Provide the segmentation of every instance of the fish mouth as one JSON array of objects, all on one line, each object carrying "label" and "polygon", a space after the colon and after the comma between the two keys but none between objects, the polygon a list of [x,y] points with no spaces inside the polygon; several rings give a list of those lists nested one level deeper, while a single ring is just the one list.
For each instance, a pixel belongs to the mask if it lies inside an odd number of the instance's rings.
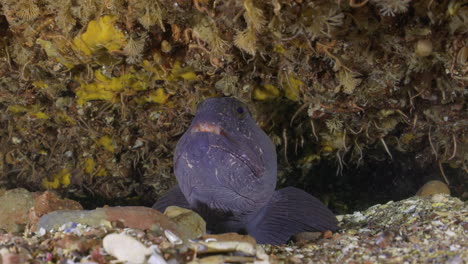
[{"label": "fish mouth", "polygon": [[260,156],[253,151],[247,144],[244,144],[227,133],[218,125],[205,122],[200,122],[193,126],[190,132],[195,133],[199,133],[201,132],[214,134],[222,137],[226,140],[226,144],[213,144],[209,146],[219,149],[237,158],[248,167],[256,178],[261,178],[265,172],[265,168],[261,165],[263,165],[263,161]]},{"label": "fish mouth", "polygon": [[213,124],[210,124],[205,122],[201,122],[197,124],[191,129],[191,132],[195,133],[198,132],[204,132],[213,133],[217,135],[221,135],[222,130],[221,127]]}]

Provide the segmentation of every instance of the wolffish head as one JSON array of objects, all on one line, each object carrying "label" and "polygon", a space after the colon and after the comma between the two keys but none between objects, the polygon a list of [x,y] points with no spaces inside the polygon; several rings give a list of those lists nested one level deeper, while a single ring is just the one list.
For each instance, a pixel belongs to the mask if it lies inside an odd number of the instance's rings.
[{"label": "wolffish head", "polygon": [[175,173],[180,187],[186,198],[192,207],[204,208],[222,213],[237,214],[256,210],[268,202],[275,189],[277,164],[275,148],[268,136],[257,126],[246,106],[235,98],[210,98],[201,103],[189,128],[177,144],[174,160],[175,164]]}]

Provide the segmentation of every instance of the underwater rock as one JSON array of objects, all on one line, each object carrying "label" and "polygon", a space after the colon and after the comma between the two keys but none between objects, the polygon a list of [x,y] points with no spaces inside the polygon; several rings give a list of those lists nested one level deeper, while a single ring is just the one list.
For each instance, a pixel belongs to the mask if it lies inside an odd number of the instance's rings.
[{"label": "underwater rock", "polygon": [[9,252],[6,248],[2,248],[0,251],[0,263],[5,264],[15,264],[26,263],[26,261],[27,257],[23,254],[22,253],[18,254],[18,253]]},{"label": "underwater rock", "polygon": [[85,237],[79,236],[76,234],[65,234],[65,235],[59,238],[58,239],[55,243],[55,247],[64,249],[65,250],[81,252],[82,253],[87,252],[92,249],[96,247],[99,243],[95,240],[86,239]]},{"label": "underwater rock", "polygon": [[316,241],[322,237],[322,232],[301,232],[297,234],[293,236],[292,235],[292,240],[297,243],[303,243]]},{"label": "underwater rock", "polygon": [[225,233],[216,235],[210,234],[205,235],[201,238],[204,240],[198,242],[199,245],[203,245],[197,251],[205,253],[224,252],[230,252],[234,251],[237,252],[241,252],[248,255],[255,255],[257,243],[253,237],[248,235],[242,235],[235,233]]},{"label": "underwater rock", "polygon": [[39,221],[37,225],[38,231],[42,228],[48,231],[54,229],[56,230],[62,226],[70,222],[89,225],[92,226],[105,225],[109,226],[116,225],[128,228],[133,228],[143,230],[149,230],[156,231],[169,230],[184,240],[187,239],[186,235],[180,229],[171,219],[159,212],[151,208],[135,206],[129,206],[127,207],[112,207],[98,208],[94,210],[68,210],[56,211],[43,216]]},{"label": "underwater rock", "polygon": [[444,182],[437,180],[433,180],[428,182],[421,187],[416,194],[418,196],[424,197],[433,195],[434,194],[446,194],[450,195],[451,193],[449,187]]},{"label": "underwater rock", "polygon": [[52,192],[47,191],[35,197],[34,205],[29,211],[29,219],[32,224],[34,224],[38,222],[41,216],[53,211],[62,210],[83,210],[83,207],[78,202],[68,199],[62,199]]},{"label": "underwater rock", "polygon": [[124,234],[114,234],[116,233],[105,236],[103,240],[103,246],[106,252],[113,256],[118,260],[123,262],[124,261],[137,264],[138,263],[145,263],[146,257],[152,253],[151,248],[146,247],[140,242],[134,238],[128,235]]},{"label": "underwater rock", "polygon": [[190,246],[194,248],[198,255],[198,259],[194,259],[191,263],[228,263],[232,262],[239,263],[269,263],[270,258],[269,257],[261,246],[257,244],[254,238],[248,235],[242,235],[235,233],[225,233],[216,235],[208,234],[204,235],[201,240],[192,242],[194,243]]},{"label": "underwater rock", "polygon": [[34,206],[34,195],[25,189],[21,188],[6,191],[3,196],[0,197],[0,229],[4,229],[9,232],[22,232],[29,221],[28,214],[29,209]]},{"label": "underwater rock", "polygon": [[196,238],[206,233],[206,223],[201,216],[194,211],[176,206],[168,206],[165,211],[164,214],[177,224],[184,233],[187,238],[191,239]]},{"label": "underwater rock", "polygon": [[58,210],[83,210],[82,206],[77,202],[69,199],[62,199],[57,195],[51,192],[47,191],[43,193],[30,192],[25,189],[19,188],[6,191],[3,196],[0,197],[0,228],[10,232],[22,232],[27,224],[36,224],[39,220],[40,217],[50,212]]}]

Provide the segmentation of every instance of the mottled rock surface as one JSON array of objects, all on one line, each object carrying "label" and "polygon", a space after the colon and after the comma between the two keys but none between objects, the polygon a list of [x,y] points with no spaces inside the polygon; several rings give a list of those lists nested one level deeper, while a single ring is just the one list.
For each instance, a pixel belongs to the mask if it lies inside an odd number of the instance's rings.
[{"label": "mottled rock surface", "polygon": [[26,225],[29,221],[28,214],[29,209],[34,206],[34,195],[26,190],[24,189],[14,189],[5,192],[3,196],[0,197],[0,228],[5,230],[9,232],[19,232],[23,231]]},{"label": "mottled rock surface", "polygon": [[191,238],[196,238],[206,233],[206,224],[202,217],[195,212],[187,209],[176,206],[168,206],[163,214],[167,216],[178,225],[185,234],[186,237]]},{"label": "mottled rock surface", "polygon": [[425,197],[430,196],[436,194],[446,194],[450,195],[450,190],[448,186],[444,182],[437,180],[433,180],[428,182],[421,187],[415,195]]},{"label": "mottled rock surface", "polygon": [[62,199],[52,192],[47,191],[35,197],[34,206],[30,210],[29,215],[29,219],[32,224],[36,224],[40,217],[50,212],[61,210],[83,210],[83,207],[78,202],[68,199]]},{"label": "mottled rock surface", "polygon": [[128,262],[136,264],[145,263],[146,257],[152,253],[152,250],[141,243],[141,242],[129,235],[123,234],[118,234],[114,233],[106,236],[103,240],[103,246],[104,250],[116,258],[120,261],[124,262]]},{"label": "mottled rock surface", "polygon": [[56,230],[62,226],[71,223],[77,223],[85,225],[95,226],[104,225],[110,227],[115,226],[125,228],[133,228],[143,230],[161,231],[166,229],[170,230],[183,239],[188,239],[176,224],[169,218],[158,211],[151,208],[135,206],[130,206],[126,207],[110,207],[98,208],[94,210],[65,210],[52,212],[42,217],[37,224],[37,229],[43,229],[47,231],[54,229]]}]

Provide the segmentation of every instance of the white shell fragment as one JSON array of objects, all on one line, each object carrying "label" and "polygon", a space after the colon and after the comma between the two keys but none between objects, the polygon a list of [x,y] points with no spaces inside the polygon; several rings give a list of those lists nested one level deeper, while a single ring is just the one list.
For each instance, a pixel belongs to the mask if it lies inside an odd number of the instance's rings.
[{"label": "white shell fragment", "polygon": [[231,241],[216,241],[208,242],[200,241],[199,244],[206,246],[206,252],[241,252],[250,255],[255,255],[256,251],[255,245],[253,245],[247,242]]},{"label": "white shell fragment", "polygon": [[145,262],[148,255],[152,254],[153,250],[145,246],[140,242],[134,238],[128,235],[124,234],[110,234],[103,238],[103,246],[106,252],[118,259],[120,261],[125,261],[136,264]]},{"label": "white shell fragment", "polygon": [[172,244],[177,245],[182,244],[183,242],[180,238],[171,231],[169,230],[165,230],[164,233],[166,237]]},{"label": "white shell fragment", "polygon": [[153,253],[148,260],[147,264],[167,264],[166,260],[160,255],[158,253],[154,252]]}]

